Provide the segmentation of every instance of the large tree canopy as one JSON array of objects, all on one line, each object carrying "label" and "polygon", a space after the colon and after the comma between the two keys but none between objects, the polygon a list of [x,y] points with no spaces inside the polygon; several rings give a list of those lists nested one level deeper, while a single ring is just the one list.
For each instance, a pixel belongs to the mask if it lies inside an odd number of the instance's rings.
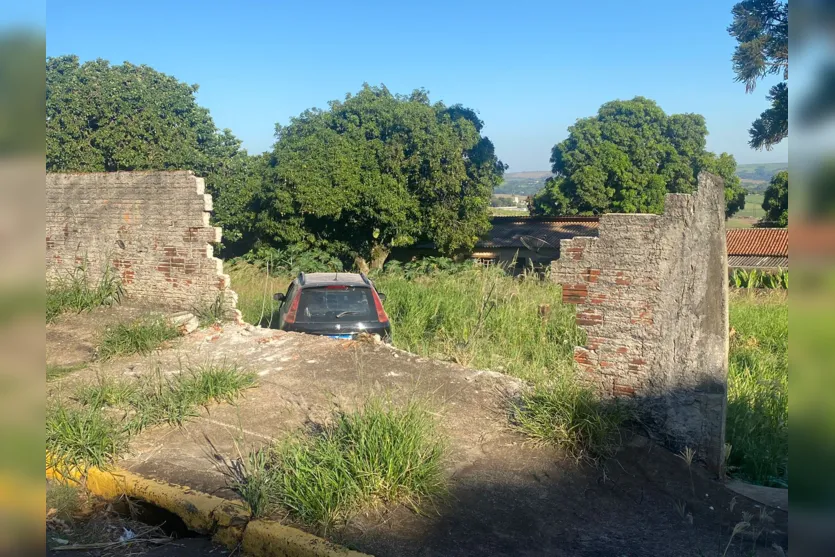
[{"label": "large tree canopy", "polygon": [[328,110],[309,109],[276,131],[277,140],[269,162],[271,172],[258,203],[257,231],[262,240],[280,244],[315,244],[343,257],[354,257],[362,268],[370,258],[373,266],[381,265],[392,247],[409,245],[419,239],[431,240],[444,254],[471,247],[489,227],[489,201],[494,187],[500,183],[505,167],[496,157],[492,142],[481,135],[482,123],[473,111],[458,105],[430,104],[426,92],[418,89],[409,96],[394,95],[385,88],[365,85],[359,93],[331,103]]},{"label": "large tree canopy", "polygon": [[763,112],[749,130],[751,147],[758,149],[770,149],[788,136],[788,88],[785,82],[788,78],[788,1],[774,0],[745,0],[732,7],[733,21],[727,30],[738,42],[732,59],[736,80],[745,84],[746,92],[753,92],[758,81],[769,75],[780,75],[784,81],[771,87],[767,97],[772,107]]},{"label": "large tree canopy", "polygon": [[214,169],[219,160],[231,158],[239,152],[240,142],[227,130],[218,132],[207,110],[196,103],[195,95],[198,86],[182,83],[147,66],[136,66],[129,63],[113,66],[103,59],[80,64],[76,55],[46,59],[46,166],[48,171],[98,171],[188,169],[204,175]]},{"label": "large tree canopy", "polygon": [[704,118],[696,114],[667,115],[654,101],[641,97],[626,101],[614,101],[604,104],[595,116],[578,120],[569,130],[568,138],[553,147],[551,157],[553,177],[548,180],[544,188],[532,199],[531,212],[536,215],[589,215],[613,212],[662,212],[665,193],[690,193],[696,188],[698,175],[703,169],[724,177],[728,216],[744,206],[744,192],[735,173],[736,161],[727,153],[718,156],[705,150],[707,130]]}]

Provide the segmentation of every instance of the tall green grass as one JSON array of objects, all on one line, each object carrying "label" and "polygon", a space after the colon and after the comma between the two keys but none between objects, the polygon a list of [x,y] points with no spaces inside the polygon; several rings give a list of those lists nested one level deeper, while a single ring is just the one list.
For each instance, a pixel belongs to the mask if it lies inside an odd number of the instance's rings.
[{"label": "tall green grass", "polygon": [[248,462],[234,479],[233,486],[248,502],[254,515],[267,514],[280,508],[296,519],[326,531],[363,509],[379,503],[402,503],[418,511],[423,504],[445,491],[445,479],[442,466],[445,450],[445,440],[438,432],[432,415],[422,403],[413,401],[397,408],[375,397],[354,412],[336,414],[332,422],[317,433],[301,432],[273,446],[251,455]]},{"label": "tall green grass", "polygon": [[573,346],[585,344],[585,333],[575,325],[575,308],[560,304],[561,291],[558,285],[533,279],[523,280],[509,276],[501,270],[474,267],[457,273],[428,275],[410,280],[400,274],[382,274],[376,278],[376,285],[387,297],[385,308],[391,320],[394,346],[417,354],[451,360],[466,366],[500,371],[536,383],[573,370]]},{"label": "tall green grass", "polygon": [[102,275],[97,281],[93,281],[88,272],[86,265],[81,265],[70,274],[55,281],[48,285],[46,293],[46,323],[52,323],[63,313],[88,311],[103,306],[107,306],[119,303],[124,293],[123,288],[119,279],[110,266],[106,266]]},{"label": "tall green grass", "polygon": [[239,260],[225,267],[230,276],[233,290],[238,294],[238,303],[237,307],[241,312],[244,321],[255,325],[269,326],[274,311],[278,309],[278,303],[273,300],[273,294],[279,292],[285,293],[293,277],[279,278],[272,276],[257,266]]},{"label": "tall green grass", "polygon": [[748,294],[737,294],[731,297],[730,312],[731,337],[729,359],[728,408],[726,426],[727,442],[732,446],[728,462],[731,473],[751,482],[765,485],[788,486],[788,305],[786,296],[779,292],[768,296]]}]

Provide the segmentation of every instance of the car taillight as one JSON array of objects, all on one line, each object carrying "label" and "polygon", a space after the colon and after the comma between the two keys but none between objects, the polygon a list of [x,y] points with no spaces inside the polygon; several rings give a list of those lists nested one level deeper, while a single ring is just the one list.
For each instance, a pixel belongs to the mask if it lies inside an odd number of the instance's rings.
[{"label": "car taillight", "polygon": [[383,307],[378,295],[376,291],[372,288],[371,290],[377,314],[378,321],[382,323],[388,321],[388,317]]},{"label": "car taillight", "polygon": [[301,295],[301,290],[295,296],[285,317],[285,323],[294,323],[296,318],[298,308]]},{"label": "car taillight", "polygon": [[347,290],[348,288],[347,286],[337,285],[328,285],[330,286],[325,286],[326,290]]}]

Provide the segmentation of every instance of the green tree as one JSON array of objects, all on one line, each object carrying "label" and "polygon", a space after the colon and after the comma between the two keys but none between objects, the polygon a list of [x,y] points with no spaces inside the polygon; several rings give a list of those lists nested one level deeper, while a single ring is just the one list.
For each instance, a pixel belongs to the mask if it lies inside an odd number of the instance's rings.
[{"label": "green tree", "polygon": [[277,141],[270,156],[268,180],[257,202],[257,230],[262,240],[278,245],[309,245],[323,248],[346,259],[353,259],[361,269],[381,267],[392,247],[410,245],[420,238],[432,241],[445,254],[472,247],[489,228],[489,203],[493,188],[500,183],[505,167],[496,157],[491,141],[481,135],[482,123],[473,111],[458,105],[430,104],[426,91],[418,90],[407,96],[391,94],[385,87],[365,86],[357,95],[348,95],[344,101],[331,101],[328,110],[308,109],[285,127],[276,126]]},{"label": "green tree", "polygon": [[581,119],[569,128],[569,137],[553,147],[551,157],[553,177],[547,180],[545,187],[531,200],[531,213],[537,215],[589,215],[613,212],[633,213],[637,212],[662,213],[665,193],[691,193],[697,185],[698,173],[704,170],[718,174],[725,179],[727,216],[744,207],[744,191],[735,175],[736,161],[727,153],[718,156],[705,150],[707,130],[704,118],[696,114],[668,115],[653,101],[640,96],[630,100],[608,102],[601,107],[596,116]]},{"label": "green tree", "polygon": [[219,159],[235,157],[241,145],[228,130],[218,131],[207,110],[196,103],[197,85],[188,85],[146,66],[136,66],[129,63],[113,66],[102,59],[79,64],[78,56],[63,56],[46,60],[46,171],[80,171],[84,172],[130,170],[188,169],[204,175],[214,169]]},{"label": "green tree", "polygon": [[762,220],[771,225],[776,225],[780,227],[786,227],[788,224],[788,171],[782,171],[774,175],[774,176],[765,192],[762,207],[766,214]]},{"label": "green tree", "polygon": [[788,1],[774,0],[743,0],[732,8],[733,20],[727,31],[738,41],[732,60],[736,81],[745,83],[746,92],[753,92],[759,80],[769,75],[781,75],[783,81],[770,88],[767,98],[771,105],[752,125],[749,131],[751,147],[755,149],[770,149],[788,136],[788,88],[785,82],[788,78]]}]

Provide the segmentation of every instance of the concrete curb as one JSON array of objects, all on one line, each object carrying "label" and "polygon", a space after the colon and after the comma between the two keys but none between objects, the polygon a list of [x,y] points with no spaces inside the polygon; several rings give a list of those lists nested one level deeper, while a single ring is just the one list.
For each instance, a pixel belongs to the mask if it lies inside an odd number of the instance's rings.
[{"label": "concrete curb", "polygon": [[[214,541],[231,549],[241,546],[245,554],[257,557],[372,557],[365,554],[348,549],[308,533],[270,520],[250,519],[248,508],[242,503],[207,494],[185,487],[150,479],[119,468],[115,467],[107,471],[96,468],[88,469],[84,478],[87,491],[104,498],[116,498],[122,495],[133,497],[165,509],[179,516],[189,528],[202,534],[211,535]],[[82,483],[81,473],[63,474],[48,466],[46,472],[47,478]]]}]

